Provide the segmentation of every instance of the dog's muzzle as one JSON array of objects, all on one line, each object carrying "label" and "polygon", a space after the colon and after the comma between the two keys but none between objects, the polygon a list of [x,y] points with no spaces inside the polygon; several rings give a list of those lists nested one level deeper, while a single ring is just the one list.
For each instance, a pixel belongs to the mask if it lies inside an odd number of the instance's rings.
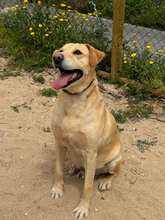
[{"label": "dog's muzzle", "polygon": [[56,68],[61,66],[61,64],[64,59],[64,55],[60,53],[56,53],[58,54],[53,55],[53,61],[54,65]]}]

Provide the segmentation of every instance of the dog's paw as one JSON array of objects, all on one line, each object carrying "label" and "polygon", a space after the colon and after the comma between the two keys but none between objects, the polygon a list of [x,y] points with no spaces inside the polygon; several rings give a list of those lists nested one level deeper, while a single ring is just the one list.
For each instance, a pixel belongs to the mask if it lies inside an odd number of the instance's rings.
[{"label": "dog's paw", "polygon": [[59,187],[55,186],[54,185],[51,191],[52,200],[53,199],[58,199],[62,197],[63,195],[63,190],[64,192],[63,187],[64,186]]},{"label": "dog's paw", "polygon": [[111,187],[111,179],[109,178],[103,178],[100,182],[98,186],[98,189],[101,191],[109,190]]},{"label": "dog's paw", "polygon": [[88,215],[88,206],[86,205],[84,205],[80,203],[76,209],[74,211],[75,215],[75,219],[81,220],[82,219],[87,217]]},{"label": "dog's paw", "polygon": [[85,171],[84,170],[80,170],[77,174],[77,177],[83,179],[85,178]]},{"label": "dog's paw", "polygon": [[69,174],[69,175],[73,175],[77,174],[79,170],[75,165],[74,163],[68,163],[66,167],[67,171]]}]

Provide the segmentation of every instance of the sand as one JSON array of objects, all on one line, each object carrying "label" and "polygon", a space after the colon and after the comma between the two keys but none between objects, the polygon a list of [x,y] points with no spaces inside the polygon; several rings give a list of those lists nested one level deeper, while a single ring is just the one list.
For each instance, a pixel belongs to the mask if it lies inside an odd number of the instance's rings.
[{"label": "sand", "polygon": [[[73,211],[77,206],[82,193],[84,180],[80,179],[75,176],[69,176],[66,172],[64,177],[65,183],[65,195],[59,200],[52,200],[50,193],[54,181],[55,159],[55,151],[53,135],[49,131],[55,98],[49,98],[39,95],[39,90],[45,88],[50,88],[50,84],[54,77],[54,69],[47,69],[40,74],[46,79],[46,84],[35,83],[32,77],[32,73],[22,72],[22,76],[14,77],[10,77],[4,80],[0,80],[0,220],[37,220],[41,219],[46,220],[73,220],[74,216]],[[164,103],[151,100],[150,102],[155,108],[154,112],[149,119],[129,120],[124,124],[119,124],[119,127],[124,129],[120,134],[123,147],[123,161],[120,172],[113,182],[111,189],[105,192],[99,192],[98,187],[99,179],[95,178],[89,216],[88,220],[139,220],[143,219],[148,220],[161,220],[165,219],[165,143]],[[127,108],[127,98],[122,95],[120,99],[107,94],[103,94],[105,101],[110,109],[118,110]],[[150,147],[142,153],[137,146],[137,140],[156,141],[156,144]],[[9,59],[0,57],[0,74],[2,74],[4,68],[8,68],[7,63]],[[113,85],[104,85],[104,86],[117,94],[119,91],[115,89]],[[14,111],[17,105],[18,112]]]}]

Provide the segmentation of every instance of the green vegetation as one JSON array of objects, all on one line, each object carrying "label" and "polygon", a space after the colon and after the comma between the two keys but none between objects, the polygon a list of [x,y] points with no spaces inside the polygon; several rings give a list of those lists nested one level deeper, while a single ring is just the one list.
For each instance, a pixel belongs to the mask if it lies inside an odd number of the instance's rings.
[{"label": "green vegetation", "polygon": [[14,77],[21,76],[21,73],[19,72],[11,72],[13,73],[8,72],[5,68],[4,71],[1,73],[0,71],[0,79],[3,80],[8,78],[9,77]]},{"label": "green vegetation", "polygon": [[150,146],[154,146],[157,142],[156,140],[150,142],[146,140],[137,140],[137,144],[136,144],[140,152],[144,153],[146,149],[147,150],[148,150]]},{"label": "green vegetation", "polygon": [[124,115],[122,110],[120,110],[117,112],[116,112],[113,110],[111,110],[112,115],[114,116],[117,123],[125,123],[127,120],[125,115]]},{"label": "green vegetation", "polygon": [[45,79],[41,76],[33,76],[33,78],[34,82],[38,82],[42,84],[43,84],[45,83]]},{"label": "green vegetation", "polygon": [[136,46],[137,42],[136,39],[136,35],[134,32],[134,38],[132,42],[132,45],[128,44],[125,45],[124,50],[123,59],[123,63],[121,71],[121,75],[127,78],[135,80],[135,81],[140,83],[146,87],[147,87],[155,89],[159,88],[162,93],[165,93],[165,59],[162,55],[165,51],[163,50],[159,50],[155,56],[152,52],[152,44],[150,41],[146,46],[146,48],[139,50],[140,49]]},{"label": "green vegetation", "polygon": [[45,128],[44,126],[43,131],[46,132],[51,132],[51,131],[50,127]]},{"label": "green vegetation", "polygon": [[44,89],[40,90],[40,94],[43,96],[50,97],[57,97],[58,96],[58,92],[55,90],[50,88],[48,89]]},{"label": "green vegetation", "polygon": [[[106,53],[106,58],[95,68],[110,72],[111,72],[111,52],[110,45],[111,41],[107,39],[108,34],[108,30],[104,22],[100,21],[95,23],[88,22],[90,16],[95,15],[93,5],[89,4],[89,1],[79,0],[67,1],[67,5],[59,0],[55,1],[49,1],[45,0],[41,1],[28,1],[37,3],[33,4],[29,4],[27,0],[24,0],[23,5],[10,5],[14,9],[9,11],[9,7],[5,7],[8,12],[0,16],[0,47],[4,47],[4,55],[12,55],[12,65],[15,67],[21,67],[28,71],[34,70],[38,72],[47,67],[52,67],[52,59],[51,57],[54,50],[69,42],[89,43],[96,48]],[[123,63],[121,71],[121,76],[132,79],[145,86],[154,89],[159,89],[163,94],[165,91],[165,61],[162,55],[165,51],[159,50],[155,56],[152,52],[152,46],[151,42],[146,42],[146,49],[137,48],[136,33],[132,33],[132,45],[124,44]],[[156,3],[150,0],[128,0],[126,3],[126,22],[128,18],[140,22],[140,18],[145,17],[145,22],[155,21],[158,28],[161,22],[157,22],[159,16],[161,13],[161,21],[164,22],[165,13],[162,13],[163,7],[159,7],[159,11]],[[100,16],[111,17],[113,7],[112,0],[99,1],[95,1]],[[51,5],[52,11],[57,13],[53,16],[51,16],[50,9],[47,4]],[[32,10],[26,10],[28,6]],[[144,16],[148,13],[148,19]],[[131,90],[128,85],[126,89]],[[82,14],[83,13],[88,13],[88,15]],[[140,95],[144,95],[140,91]],[[43,80],[39,79],[40,83]],[[38,80],[36,77],[34,81]]]},{"label": "green vegetation", "polygon": [[[156,0],[126,0],[125,3],[125,22],[128,23],[132,24],[137,25],[165,30],[165,4],[162,0],[161,2]],[[71,6],[71,10],[75,9],[80,12],[85,14],[89,13],[95,16],[95,13],[94,8],[92,4],[89,4],[89,0],[67,0],[67,5]],[[98,14],[103,16],[104,17],[111,19],[113,18],[113,0],[106,0],[102,1],[98,0],[93,1],[97,5]],[[50,5],[55,4],[56,8],[60,6],[62,2],[61,0],[52,0],[48,1],[46,0],[41,1],[46,5]]]},{"label": "green vegetation", "polygon": [[111,112],[115,118],[116,122],[119,123],[125,123],[127,120],[127,118],[132,119],[144,118],[148,118],[150,114],[152,114],[154,108],[152,108],[154,107],[147,104],[140,103],[138,106],[137,104],[129,106],[129,108],[128,109],[124,111],[120,110],[116,112],[113,110],[111,110]]},{"label": "green vegetation", "polygon": [[25,103],[22,103],[24,104],[13,106],[11,106],[12,110],[18,113],[19,113],[19,108],[21,107],[26,108],[30,110],[32,108]]},{"label": "green vegetation", "polygon": [[[20,66],[26,70],[30,71],[37,68],[52,67],[51,57],[54,50],[59,48],[65,44],[70,42],[81,43],[88,43],[96,48],[105,52],[107,56],[100,65],[100,69],[101,68],[105,67],[107,71],[110,71],[110,64],[109,64],[111,52],[109,48],[110,42],[107,38],[107,33],[108,29],[100,19],[99,23],[89,24],[88,19],[85,15],[78,12],[77,11],[75,15],[70,13],[70,10],[67,6],[67,10],[63,11],[59,9],[54,16],[50,17],[50,13],[49,8],[45,7],[40,4],[34,4],[29,6],[33,12],[32,15],[27,9],[26,4],[29,4],[25,2],[23,6],[18,6],[16,11],[14,10],[10,10],[1,17],[0,28],[1,33],[0,40],[0,47],[5,48],[5,55],[12,55],[13,61],[13,65],[17,67]],[[61,6],[61,9],[66,8]]]}]

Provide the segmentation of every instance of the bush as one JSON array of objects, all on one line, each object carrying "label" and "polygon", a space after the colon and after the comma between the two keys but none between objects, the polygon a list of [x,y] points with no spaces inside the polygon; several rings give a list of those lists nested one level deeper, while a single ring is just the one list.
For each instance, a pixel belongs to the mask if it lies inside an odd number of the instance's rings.
[{"label": "bush", "polygon": [[[86,43],[90,44],[94,47],[105,52],[109,56],[103,62],[100,67],[105,66],[110,66],[109,62],[110,58],[110,40],[107,39],[107,29],[105,24],[100,20],[98,23],[97,21],[93,24],[88,22],[89,19],[90,18],[76,11],[74,13],[70,13],[70,7],[64,4],[61,4],[61,8],[66,10],[56,10],[53,6],[50,12],[50,7],[44,6],[39,3],[37,4],[29,4],[25,4],[27,5],[17,6],[17,10],[9,10],[9,12],[4,15],[3,23],[4,25],[2,28],[3,37],[10,39],[12,41],[8,47],[11,54],[15,56],[15,61],[19,66],[19,63],[27,63],[24,67],[26,70],[30,70],[35,67],[39,66],[42,67],[47,66],[51,66],[51,57],[54,50],[69,42],[76,43]],[[108,65],[105,63],[108,62]]]}]

